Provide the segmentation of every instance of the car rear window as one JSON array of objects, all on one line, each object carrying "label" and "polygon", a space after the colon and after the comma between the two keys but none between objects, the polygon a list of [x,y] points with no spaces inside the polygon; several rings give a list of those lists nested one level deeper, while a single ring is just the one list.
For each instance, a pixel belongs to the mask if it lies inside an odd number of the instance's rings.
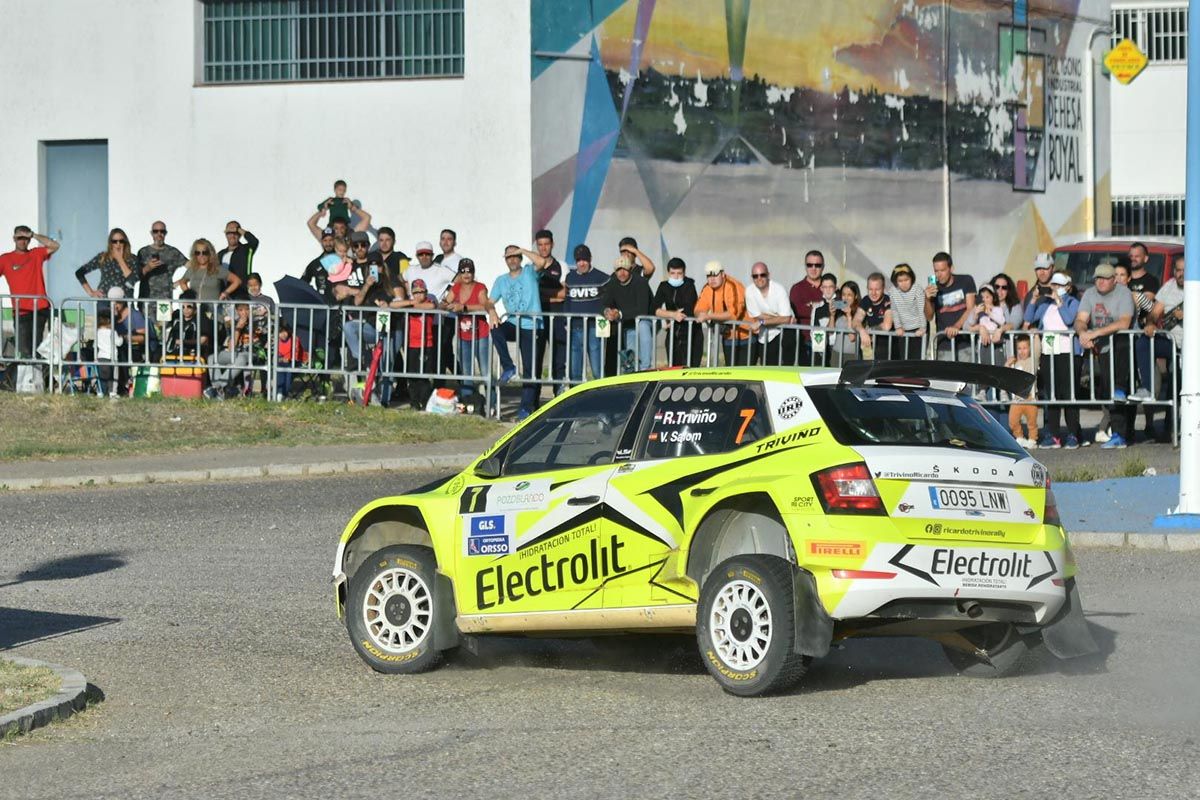
[{"label": "car rear window", "polygon": [[936,390],[895,387],[850,387],[816,386],[808,389],[813,402],[836,440],[850,446],[875,445],[926,446],[948,447],[1001,453],[1020,458],[1025,455],[1011,435],[989,412],[969,397]]},{"label": "car rear window", "polygon": [[[1092,285],[1095,268],[1102,264],[1116,265],[1118,257],[1128,256],[1129,249],[1126,247],[1109,251],[1057,251],[1054,255],[1055,260],[1054,269],[1068,273],[1077,287],[1086,287]],[[1154,277],[1161,277],[1164,273],[1164,253],[1150,252],[1146,269]]]}]

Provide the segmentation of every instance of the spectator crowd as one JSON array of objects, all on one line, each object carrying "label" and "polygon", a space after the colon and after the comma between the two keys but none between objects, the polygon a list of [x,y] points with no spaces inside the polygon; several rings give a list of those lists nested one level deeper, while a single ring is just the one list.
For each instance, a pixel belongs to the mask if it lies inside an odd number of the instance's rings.
[{"label": "spectator crowd", "polygon": [[[1033,263],[1035,283],[1026,290],[1003,272],[981,285],[956,269],[949,252],[935,253],[925,282],[907,262],[867,276],[864,287],[829,272],[821,250],[805,253],[802,278],[789,286],[775,279],[768,264],[757,260],[740,281],[718,261],[708,261],[695,279],[683,258],[672,257],[655,287],[656,265],[631,236],[619,240],[611,267],[586,244],[575,244],[568,264],[559,261],[552,231],[539,230],[530,249],[514,243],[503,250],[504,270],[490,288],[477,278],[475,260],[458,253],[456,231],[443,229],[436,242],[417,241],[411,258],[399,249],[392,227],[372,228],[372,215],[348,197],[345,181],[338,181],[306,223],[321,250],[292,281],[300,293],[281,296],[278,310],[253,266],[261,242],[236,220],[224,225],[224,248],[198,237],[184,252],[168,243],[165,222],[150,225],[150,243],[135,251],[125,230],[113,228],[102,250],[74,271],[83,293],[96,300],[94,333],[77,347],[76,361],[94,365],[93,381],[114,396],[134,391],[137,363],[163,363],[207,377],[206,396],[218,398],[254,392],[254,375],[263,376],[258,391],[284,399],[312,389],[313,373],[373,373],[383,360],[376,386],[380,402],[426,408],[434,391],[455,383],[460,401],[479,409],[496,406],[496,397],[482,397],[485,387],[521,379],[518,421],[536,410],[545,377],[553,392],[593,377],[666,365],[840,365],[849,359],[940,359],[1006,366],[1036,374],[1036,392],[1024,398],[981,393],[980,400],[1007,405],[1012,433],[1027,447],[1071,448],[1091,445],[1080,427],[1081,401],[1104,401],[1105,415],[1094,441],[1108,449],[1132,444],[1139,403],[1145,410],[1145,434],[1169,441],[1175,422],[1168,416],[1162,433],[1156,431],[1150,400],[1164,400],[1179,386],[1177,357],[1182,344],[1183,257],[1172,264],[1165,285],[1147,271],[1148,250],[1138,242],[1116,264],[1100,263],[1085,291],[1044,252]],[[59,243],[18,225],[12,251],[0,255],[0,270],[13,297],[15,358],[33,359],[52,321],[43,272]],[[268,360],[275,366],[275,385],[265,386]],[[493,351],[499,364],[498,382],[490,380]],[[661,331],[664,356],[656,356]]]}]

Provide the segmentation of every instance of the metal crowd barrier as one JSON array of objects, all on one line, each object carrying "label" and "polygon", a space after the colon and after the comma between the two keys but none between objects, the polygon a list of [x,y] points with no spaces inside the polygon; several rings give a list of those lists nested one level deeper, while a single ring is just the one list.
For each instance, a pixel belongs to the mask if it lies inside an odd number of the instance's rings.
[{"label": "metal crowd barrier", "polygon": [[[357,400],[378,349],[373,394],[386,403],[404,382],[411,403],[423,408],[434,389],[452,382],[459,386],[459,399],[497,417],[500,379],[541,393],[546,386],[554,393],[593,377],[668,366],[838,366],[846,360],[924,358],[1003,365],[1015,354],[1017,340],[1028,340],[1038,373],[1037,394],[1028,399],[981,391],[980,402],[995,406],[1019,403],[1044,407],[1108,407],[1116,390],[1150,392],[1140,405],[1177,411],[1180,363],[1176,340],[1160,330],[1152,341],[1137,329],[1111,335],[1107,351],[1095,356],[1080,350],[1074,331],[1006,331],[999,343],[981,342],[977,332],[961,332],[952,340],[940,332],[932,337],[819,326],[779,325],[755,331],[750,321],[712,323],[647,316],[608,322],[589,314],[511,314],[484,336],[474,335],[488,314],[456,314],[435,309],[277,304],[273,313],[254,301],[71,298],[38,310],[35,295],[0,295],[6,308],[0,328],[0,370],[11,389],[20,366],[45,370],[37,379],[54,391],[112,394],[117,386],[149,390],[155,380],[186,396],[198,394],[200,385],[228,395],[258,393],[277,400],[296,395],[297,384],[316,396],[329,395],[338,381]],[[107,314],[113,332],[128,331],[124,309],[144,324],[144,333],[99,347],[98,317]],[[280,356],[280,335],[283,330],[301,346]],[[242,318],[243,336],[229,336]],[[14,299],[30,310],[13,314]],[[1157,362],[1166,362],[1166,379],[1160,378]]]},{"label": "metal crowd barrier", "polygon": [[[57,321],[54,305],[45,296],[22,294],[0,294],[4,314],[0,320],[0,385],[7,389],[27,391],[42,391],[52,370],[54,353],[51,347],[50,335]],[[47,307],[39,308],[43,303]]]}]

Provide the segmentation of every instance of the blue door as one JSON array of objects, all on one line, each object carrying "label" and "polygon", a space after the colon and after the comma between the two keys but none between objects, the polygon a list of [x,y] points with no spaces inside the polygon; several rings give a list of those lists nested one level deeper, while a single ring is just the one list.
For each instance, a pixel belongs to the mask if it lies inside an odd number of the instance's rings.
[{"label": "blue door", "polygon": [[66,297],[78,297],[83,294],[73,274],[76,269],[106,247],[108,228],[108,141],[86,141],[42,142],[43,186],[42,217],[38,230],[60,242],[61,248],[47,264],[47,289],[52,300],[57,302]]}]

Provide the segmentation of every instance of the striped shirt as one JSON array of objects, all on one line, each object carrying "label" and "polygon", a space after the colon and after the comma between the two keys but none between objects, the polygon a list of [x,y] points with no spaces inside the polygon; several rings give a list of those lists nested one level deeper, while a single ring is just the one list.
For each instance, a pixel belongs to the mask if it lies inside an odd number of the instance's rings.
[{"label": "striped shirt", "polygon": [[927,323],[925,315],[925,305],[926,301],[923,287],[915,283],[907,292],[903,292],[894,286],[888,288],[887,293],[892,302],[893,323],[896,328],[901,329],[908,333],[925,330]]}]

